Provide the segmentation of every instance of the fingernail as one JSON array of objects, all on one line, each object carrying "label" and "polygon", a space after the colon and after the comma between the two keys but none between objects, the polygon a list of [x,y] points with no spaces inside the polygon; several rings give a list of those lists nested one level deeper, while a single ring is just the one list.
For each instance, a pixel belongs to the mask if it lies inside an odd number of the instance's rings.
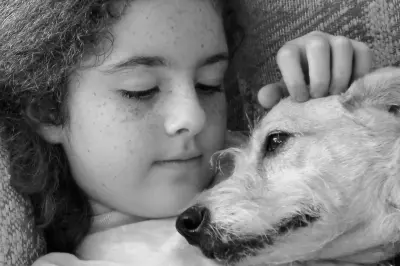
[{"label": "fingernail", "polygon": [[314,98],[319,98],[323,97],[323,94],[320,92],[314,91],[316,92],[310,92],[310,97],[316,99]]},{"label": "fingernail", "polygon": [[302,95],[298,95],[295,97],[296,101],[301,102],[307,101],[309,98],[309,96],[305,94],[300,94]]}]

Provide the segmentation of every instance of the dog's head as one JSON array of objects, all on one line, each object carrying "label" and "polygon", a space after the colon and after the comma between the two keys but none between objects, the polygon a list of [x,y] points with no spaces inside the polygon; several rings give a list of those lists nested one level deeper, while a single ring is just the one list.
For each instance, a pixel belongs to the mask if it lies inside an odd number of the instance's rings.
[{"label": "dog's head", "polygon": [[254,130],[248,144],[243,149],[231,149],[226,152],[234,157],[234,171],[228,178],[202,194],[195,205],[180,215],[177,220],[177,229],[192,244],[198,246],[206,256],[224,264],[252,265],[259,263],[283,263],[296,261],[320,259],[334,259],[352,262],[374,262],[388,258],[398,251],[400,233],[400,69],[386,68],[374,72],[354,82],[348,91],[341,95],[311,100],[305,103],[297,103],[288,98],[283,100],[266,115]]}]

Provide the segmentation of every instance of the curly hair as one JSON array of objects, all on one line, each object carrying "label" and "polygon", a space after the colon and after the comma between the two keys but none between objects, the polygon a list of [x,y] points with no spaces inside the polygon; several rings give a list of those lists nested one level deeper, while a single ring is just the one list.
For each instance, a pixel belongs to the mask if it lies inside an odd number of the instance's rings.
[{"label": "curly hair", "polygon": [[[72,177],[66,155],[61,145],[51,144],[42,139],[38,133],[38,124],[45,124],[62,126],[67,122],[68,118],[65,108],[68,78],[87,55],[99,55],[96,48],[101,41],[108,38],[112,42],[110,28],[123,14],[125,8],[131,0],[119,0],[117,5],[115,0],[1,0],[0,8],[0,132],[3,143],[9,154],[11,179],[12,186],[20,193],[30,198],[33,206],[33,213],[37,226],[43,230],[48,252],[64,252],[73,253],[90,230],[92,211],[87,196],[77,185]],[[220,0],[228,44],[231,49],[238,36],[233,33],[239,28],[234,17],[234,13],[226,0]],[[36,121],[25,111],[29,108],[34,115]]]}]

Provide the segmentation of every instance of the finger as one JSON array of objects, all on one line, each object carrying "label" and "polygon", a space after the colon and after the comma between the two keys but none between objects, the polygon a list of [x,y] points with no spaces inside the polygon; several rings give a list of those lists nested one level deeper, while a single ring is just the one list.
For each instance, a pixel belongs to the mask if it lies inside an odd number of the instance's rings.
[{"label": "finger", "polygon": [[340,36],[336,37],[336,36],[330,40],[331,52],[331,80],[329,90],[329,95],[338,94],[345,91],[348,87],[351,79],[353,63],[353,47],[352,43],[348,38]]},{"label": "finger", "polygon": [[372,67],[373,56],[372,52],[368,47],[367,45],[361,42],[356,41],[352,41],[352,43],[354,54],[353,58],[354,62],[353,63],[353,70],[352,81],[353,81],[361,77],[370,72],[370,71]]},{"label": "finger", "polygon": [[310,96],[313,98],[317,98],[322,97],[328,94],[329,87],[331,74],[330,73],[330,45],[327,39],[320,36],[311,36],[306,45],[306,55],[308,63],[308,71],[310,83]]},{"label": "finger", "polygon": [[268,109],[272,108],[275,105],[286,95],[287,95],[287,91],[285,87],[282,83],[283,82],[277,82],[279,83],[270,84],[263,87],[259,90],[257,97],[258,97],[258,101],[263,108]]},{"label": "finger", "polygon": [[300,48],[296,45],[288,43],[281,48],[278,52],[277,57],[277,63],[280,69],[282,76],[284,82],[290,95],[296,100],[300,102],[305,101],[309,99],[309,93],[305,81],[303,71],[301,65],[301,53]]}]

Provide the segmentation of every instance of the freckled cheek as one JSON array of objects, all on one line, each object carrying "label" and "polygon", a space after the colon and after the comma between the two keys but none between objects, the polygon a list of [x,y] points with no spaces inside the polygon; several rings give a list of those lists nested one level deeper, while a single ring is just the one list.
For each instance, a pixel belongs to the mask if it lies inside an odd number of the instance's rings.
[{"label": "freckled cheek", "polygon": [[99,103],[94,106],[86,108],[79,113],[74,115],[80,120],[81,117],[87,117],[83,122],[87,125],[91,124],[91,126],[112,132],[112,130],[116,128],[120,124],[136,122],[145,119],[148,115],[146,108],[141,108],[141,106],[132,104],[128,104],[109,99],[110,100],[105,100]]},{"label": "freckled cheek", "polygon": [[142,106],[139,104],[128,104],[116,107],[115,113],[114,129],[113,133],[118,136],[119,142],[123,147],[120,147],[132,155],[136,155],[144,150],[147,150],[149,144],[152,144],[159,139],[158,135],[160,131],[160,122],[150,106]]},{"label": "freckled cheek", "polygon": [[88,101],[73,105],[70,112],[70,126],[72,133],[78,134],[82,137],[86,136],[88,138],[94,137],[99,137],[105,134],[113,134],[116,129],[116,125],[118,124],[121,119],[118,109],[115,105],[109,103],[108,100],[101,100],[103,101],[92,102]]},{"label": "freckled cheek", "polygon": [[93,99],[85,101],[75,102],[73,106],[72,112],[70,112],[72,124],[71,125],[72,138],[77,140],[73,142],[86,143],[85,146],[92,147],[87,152],[95,152],[95,150],[104,149],[110,152],[115,153],[122,151],[132,154],[137,153],[138,145],[137,138],[141,138],[143,144],[148,143],[147,138],[155,137],[158,123],[155,119],[151,108],[146,105],[131,103],[110,97],[102,97],[97,99]]},{"label": "freckled cheek", "polygon": [[146,107],[148,106],[142,106],[139,104],[129,104],[125,105],[122,105],[117,107],[115,112],[119,114],[119,121],[123,123],[128,123],[134,121],[139,121],[145,119],[147,119],[149,115],[149,108]]}]

